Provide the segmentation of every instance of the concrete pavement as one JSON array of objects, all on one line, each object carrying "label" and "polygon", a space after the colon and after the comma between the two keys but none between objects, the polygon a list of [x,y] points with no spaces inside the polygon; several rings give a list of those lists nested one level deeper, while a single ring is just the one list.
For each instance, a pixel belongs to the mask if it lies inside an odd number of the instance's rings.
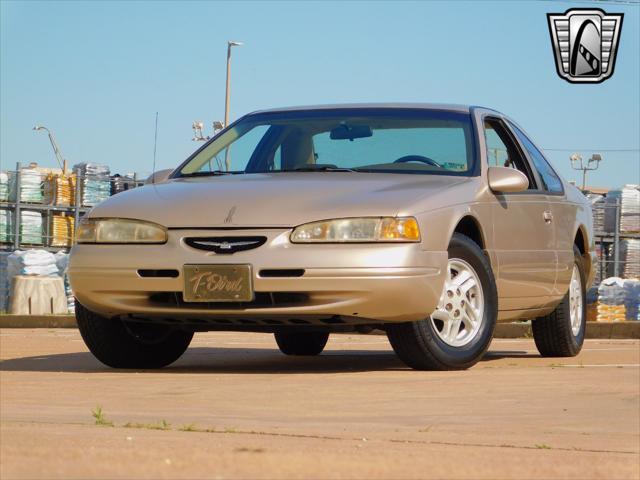
[{"label": "concrete pavement", "polygon": [[[587,340],[582,354],[570,359],[539,358],[532,340],[495,339],[487,357],[475,367],[465,372],[415,372],[397,361],[384,336],[333,335],[324,354],[315,358],[289,358],[278,353],[272,336],[264,334],[197,333],[190,349],[179,361],[165,370],[132,372],[106,369],[88,353],[76,329],[1,329],[0,334],[0,478],[540,478],[639,478],[640,472],[640,342],[636,340]],[[96,425],[91,412],[102,406],[104,426]]]}]

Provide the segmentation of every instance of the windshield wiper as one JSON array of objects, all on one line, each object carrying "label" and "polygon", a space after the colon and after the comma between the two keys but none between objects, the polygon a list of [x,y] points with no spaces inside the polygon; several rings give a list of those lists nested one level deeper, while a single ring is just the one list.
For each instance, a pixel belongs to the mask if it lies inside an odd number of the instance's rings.
[{"label": "windshield wiper", "polygon": [[212,171],[199,171],[188,173],[181,174],[181,177],[190,177],[211,176],[217,176],[233,174],[242,174],[246,172],[242,171],[230,171],[214,170]]},{"label": "windshield wiper", "polygon": [[356,172],[357,170],[349,168],[333,167],[329,166],[309,167],[300,167],[292,169],[280,170],[283,172],[312,172],[316,171],[325,172]]}]

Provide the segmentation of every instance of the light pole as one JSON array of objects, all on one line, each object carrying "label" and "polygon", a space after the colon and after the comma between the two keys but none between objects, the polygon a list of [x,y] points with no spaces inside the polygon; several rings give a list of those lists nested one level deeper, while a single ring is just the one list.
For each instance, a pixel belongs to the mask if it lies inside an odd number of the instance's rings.
[{"label": "light pole", "polygon": [[231,51],[232,47],[244,45],[242,42],[234,41],[228,41],[227,53],[226,76],[226,85],[225,104],[224,127],[227,127],[229,122],[229,111],[230,89],[230,77],[231,55]]},{"label": "light pole", "polygon": [[[227,54],[226,82],[225,106],[224,125],[225,129],[229,123],[229,114],[230,92],[230,77],[231,55],[231,51],[232,47],[237,46],[241,46],[243,42],[233,41],[228,41]],[[230,166],[231,158],[230,160],[229,146],[225,150],[225,161],[226,171],[230,171]]]},{"label": "light pole", "polygon": [[597,170],[600,162],[602,158],[600,154],[593,154],[585,166],[581,154],[575,153],[570,156],[571,165],[574,170],[582,170],[582,191],[584,191],[586,187],[586,179],[587,171]]},{"label": "light pole", "polygon": [[63,158],[52,132],[46,127],[41,125],[37,125],[33,127],[33,131],[41,131],[43,130],[47,132],[52,146],[54,151],[54,153],[58,163],[64,174],[66,174],[67,165],[65,160]]}]

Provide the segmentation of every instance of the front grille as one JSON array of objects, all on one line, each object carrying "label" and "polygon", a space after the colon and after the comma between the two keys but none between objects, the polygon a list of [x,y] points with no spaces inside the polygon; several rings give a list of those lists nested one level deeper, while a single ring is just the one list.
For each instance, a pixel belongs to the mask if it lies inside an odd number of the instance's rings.
[{"label": "front grille", "polygon": [[189,246],[196,249],[208,251],[212,251],[218,254],[232,254],[236,252],[249,250],[257,248],[261,246],[267,241],[267,237],[263,236],[217,236],[215,237],[193,237],[185,238],[184,242]]},{"label": "front grille", "polygon": [[158,292],[150,295],[149,299],[152,303],[168,307],[190,308],[203,309],[223,309],[225,310],[234,309],[282,307],[294,306],[308,303],[309,299],[309,295],[305,293],[287,292],[256,292],[254,300],[247,302],[185,302],[183,296],[182,292]]}]

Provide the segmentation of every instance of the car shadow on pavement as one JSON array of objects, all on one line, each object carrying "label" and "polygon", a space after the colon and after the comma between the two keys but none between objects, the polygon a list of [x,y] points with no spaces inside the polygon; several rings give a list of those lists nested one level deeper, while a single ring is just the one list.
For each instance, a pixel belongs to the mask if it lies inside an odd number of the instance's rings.
[{"label": "car shadow on pavement", "polygon": [[[282,355],[277,349],[216,347],[196,347],[190,349],[174,364],[159,370],[135,370],[156,373],[178,374],[185,373],[244,373],[249,374],[288,373],[328,373],[409,370],[396,356],[392,351],[356,350],[329,350],[316,357],[294,357]],[[112,369],[102,364],[89,352],[76,352],[9,359],[0,362],[0,371],[69,372],[81,373],[130,372],[134,370]],[[528,358],[538,356],[519,351],[501,352],[488,352],[483,361],[492,361],[508,357],[519,358]]]}]

